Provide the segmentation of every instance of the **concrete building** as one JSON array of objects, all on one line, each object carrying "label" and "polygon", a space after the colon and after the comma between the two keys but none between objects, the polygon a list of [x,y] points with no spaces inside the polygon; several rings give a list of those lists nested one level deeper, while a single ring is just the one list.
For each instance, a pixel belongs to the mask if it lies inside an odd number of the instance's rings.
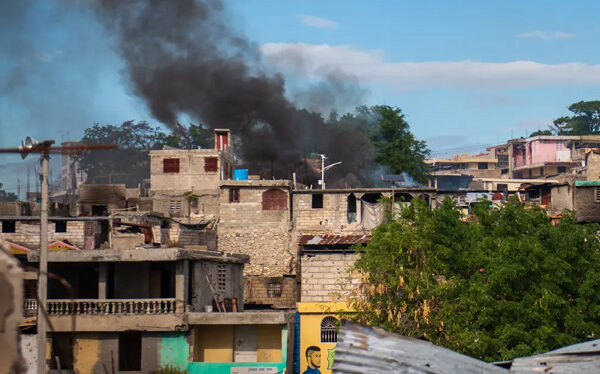
[{"label": "concrete building", "polygon": [[[86,373],[125,372],[151,372],[161,368],[172,367],[192,373],[228,373],[236,371],[260,370],[265,373],[275,373],[291,369],[294,325],[293,313],[270,311],[244,311],[243,298],[243,268],[249,257],[241,255],[225,255],[220,252],[174,248],[49,252],[49,271],[61,278],[62,282],[51,279],[48,286],[47,311],[52,329],[49,333],[49,372],[58,372],[59,366],[63,371]],[[27,258],[32,264],[38,261],[38,251],[30,251]],[[35,347],[28,347],[29,354],[35,355]],[[33,340],[28,336],[24,341]]]}]

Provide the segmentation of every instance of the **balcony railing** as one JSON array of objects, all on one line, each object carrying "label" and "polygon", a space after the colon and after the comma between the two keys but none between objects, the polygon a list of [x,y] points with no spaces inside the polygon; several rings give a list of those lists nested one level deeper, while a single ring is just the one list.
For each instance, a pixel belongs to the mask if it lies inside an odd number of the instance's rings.
[{"label": "balcony railing", "polygon": [[26,317],[32,317],[37,315],[37,308],[38,302],[37,304],[37,299],[25,299],[24,301],[23,314]]},{"label": "balcony railing", "polygon": [[172,298],[167,299],[162,298],[160,299],[78,299],[73,300],[69,299],[55,299],[47,301],[47,312],[50,316],[73,315],[155,315],[176,314],[176,299]]}]

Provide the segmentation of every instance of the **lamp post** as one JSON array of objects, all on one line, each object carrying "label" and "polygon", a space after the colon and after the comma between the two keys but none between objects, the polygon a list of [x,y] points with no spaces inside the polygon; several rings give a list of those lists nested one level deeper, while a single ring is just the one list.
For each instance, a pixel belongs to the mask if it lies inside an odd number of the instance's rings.
[{"label": "lamp post", "polygon": [[338,162],[325,166],[325,159],[327,158],[325,154],[320,154],[321,160],[322,160],[321,177],[321,186],[324,191],[325,187],[325,171],[335,166],[342,164],[342,161]]}]

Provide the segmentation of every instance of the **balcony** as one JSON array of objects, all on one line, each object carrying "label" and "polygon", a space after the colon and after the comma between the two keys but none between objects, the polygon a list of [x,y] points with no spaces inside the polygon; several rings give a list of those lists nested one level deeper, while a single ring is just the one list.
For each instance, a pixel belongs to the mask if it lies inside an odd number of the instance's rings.
[{"label": "balcony", "polygon": [[37,308],[38,304],[36,299],[34,299],[28,298],[24,300],[23,312],[23,316],[26,317],[33,317],[37,315]]},{"label": "balcony", "polygon": [[47,301],[47,312],[49,316],[88,315],[155,315],[176,314],[176,298],[161,298],[159,299],[78,299],[73,300],[67,299],[56,299]]}]

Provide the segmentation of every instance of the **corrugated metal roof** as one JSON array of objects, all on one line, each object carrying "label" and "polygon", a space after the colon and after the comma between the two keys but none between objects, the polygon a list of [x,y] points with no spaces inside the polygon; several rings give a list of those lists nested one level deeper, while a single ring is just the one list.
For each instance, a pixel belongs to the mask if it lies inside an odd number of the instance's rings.
[{"label": "corrugated metal roof", "polygon": [[565,374],[600,373],[600,339],[572,345],[534,356],[518,358],[512,361],[503,362],[506,366],[510,365],[510,370],[466,356],[421,340],[406,337],[375,328],[368,327],[343,320],[338,335],[338,341],[332,373],[368,373],[372,374],[395,373],[425,374],[460,373],[542,373]]},{"label": "corrugated metal roof", "polygon": [[350,245],[359,243],[364,244],[368,243],[371,238],[371,234],[355,235],[334,235],[328,234],[326,235],[302,235],[300,238],[299,244],[305,246],[309,246],[314,245],[314,246],[337,245]]},{"label": "corrugated metal roof", "polygon": [[339,331],[333,368],[333,373],[338,374],[346,373],[351,374],[363,373],[376,374],[402,373],[413,374],[453,374],[508,373],[508,370],[496,366],[434,345],[426,341],[405,337],[376,328],[367,327],[344,320]]}]

